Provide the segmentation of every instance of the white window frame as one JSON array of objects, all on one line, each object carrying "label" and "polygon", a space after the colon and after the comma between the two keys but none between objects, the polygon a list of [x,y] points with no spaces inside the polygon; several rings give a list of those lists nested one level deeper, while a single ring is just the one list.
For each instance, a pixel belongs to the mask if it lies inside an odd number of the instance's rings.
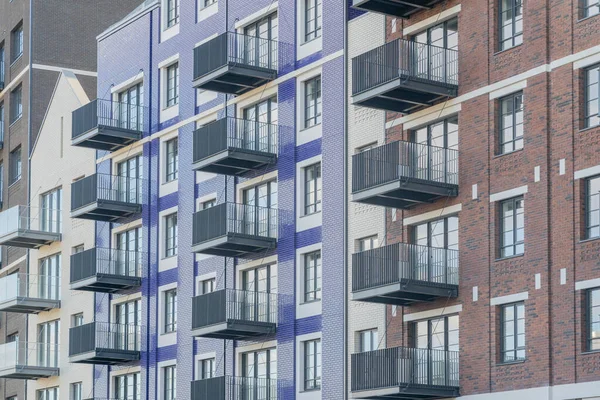
[{"label": "white window frame", "polygon": [[207,6],[203,5],[205,4],[204,0],[197,0],[197,14],[196,19],[197,23],[205,20],[212,16],[217,14],[219,9],[219,2],[218,0],[214,3]]},{"label": "white window frame", "polygon": [[166,217],[170,215],[178,212],[178,206],[177,206],[164,210],[159,213],[159,243],[160,249],[159,256],[160,254],[159,263],[159,272],[177,268],[178,254],[166,258]]},{"label": "white window frame", "polygon": [[159,162],[160,168],[161,184],[159,188],[159,197],[161,197],[177,192],[178,188],[178,179],[172,180],[174,181],[167,182],[166,178],[167,172],[167,143],[173,139],[178,138],[179,130],[174,131],[160,137],[160,158]]},{"label": "white window frame", "polygon": [[[318,37],[309,41],[306,41],[306,0],[296,0],[297,17],[296,26],[296,39],[297,46],[296,50],[297,56],[297,60],[300,60],[323,49],[323,37],[324,23],[321,24],[321,35]],[[323,8],[322,3],[328,0],[322,0],[320,10],[321,19],[323,22]]]},{"label": "white window frame", "polygon": [[[201,288],[202,282],[207,280],[214,279],[216,280],[217,276],[216,272],[209,272],[211,273],[204,274],[196,277],[195,292],[195,296],[197,296],[203,294]],[[215,290],[217,290],[216,287],[216,281],[215,284]]]},{"label": "white window frame", "polygon": [[296,233],[317,227],[322,226],[322,211],[316,212],[305,216],[305,168],[321,162],[321,171],[323,171],[322,159],[322,155],[318,155],[296,163]]},{"label": "white window frame", "polygon": [[177,330],[173,332],[165,333],[165,318],[166,306],[165,302],[166,298],[165,294],[170,290],[177,289],[177,282],[173,282],[159,287],[158,290],[159,295],[158,302],[159,300],[158,325],[158,347],[164,347],[173,345],[177,344]]},{"label": "white window frame", "polygon": [[322,385],[320,389],[304,391],[304,377],[305,355],[305,348],[304,346],[305,342],[313,340],[322,339],[322,331],[313,333],[302,335],[296,337],[296,400],[322,400]]},{"label": "white window frame", "polygon": [[[165,375],[164,377],[165,368],[175,366],[177,369],[177,359],[172,359],[164,361],[157,363],[158,379],[158,395],[155,397],[159,400],[165,400]],[[175,381],[175,387],[177,387],[177,381]]]},{"label": "white window frame", "polygon": [[322,313],[322,298],[308,303],[304,303],[305,283],[305,256],[316,251],[321,251],[321,263],[323,263],[322,243],[315,244],[303,247],[296,250],[296,294],[297,292],[296,300],[296,319],[300,319],[323,314]]},{"label": "white window frame", "polygon": [[180,30],[181,14],[181,3],[180,6],[180,13],[179,22],[168,28],[168,0],[161,0],[161,23],[160,42],[164,42],[179,34]]},{"label": "white window frame", "polygon": [[323,72],[322,67],[317,67],[298,76],[296,80],[296,132],[296,145],[299,146],[318,139],[322,137],[323,127],[324,120],[322,116],[322,122],[309,128],[304,128],[305,124],[305,94],[306,88],[305,83],[310,80],[319,76],[321,76],[321,96],[322,102],[325,95],[323,88]]},{"label": "white window frame", "polygon": [[194,359],[194,374],[195,380],[199,380],[201,379],[201,375],[199,365],[200,362],[206,360],[211,359],[215,359],[215,375],[216,377],[217,357],[216,352],[212,352],[208,353],[205,353],[196,355]]},{"label": "white window frame", "polygon": [[[134,375],[139,373],[140,380],[142,379],[141,368],[139,365],[134,367],[118,369],[113,369],[110,371],[109,386],[109,390],[110,396],[117,397],[114,396],[115,392],[115,378],[124,375]],[[142,393],[144,390],[143,385],[140,385]],[[141,397],[141,392],[140,395]]]},{"label": "white window frame", "polygon": [[[180,62],[179,53],[164,60],[158,64],[158,66],[160,73],[160,109],[159,122],[161,123],[177,117],[179,114],[179,102],[171,106],[167,106],[168,86],[168,82],[167,69],[173,65]],[[181,90],[180,81],[180,70],[177,81],[177,85]]]}]

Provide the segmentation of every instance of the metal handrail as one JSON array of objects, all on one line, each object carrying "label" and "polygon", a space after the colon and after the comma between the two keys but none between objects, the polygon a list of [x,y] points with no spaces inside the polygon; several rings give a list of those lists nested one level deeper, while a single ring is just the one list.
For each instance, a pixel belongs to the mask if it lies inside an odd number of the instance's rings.
[{"label": "metal handrail", "polygon": [[148,114],[147,108],[142,105],[118,102],[112,100],[96,99],[72,112],[72,139],[75,139],[91,130],[102,126],[140,132],[144,132],[144,116]]}]

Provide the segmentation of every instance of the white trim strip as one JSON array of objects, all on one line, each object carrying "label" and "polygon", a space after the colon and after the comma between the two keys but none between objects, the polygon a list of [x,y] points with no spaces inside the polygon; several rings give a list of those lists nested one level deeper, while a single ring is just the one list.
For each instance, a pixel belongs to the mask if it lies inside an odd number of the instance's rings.
[{"label": "white trim strip", "polygon": [[420,312],[413,313],[404,315],[404,322],[408,322],[427,319],[437,317],[454,314],[458,313],[462,311],[462,303],[457,305],[441,308]]},{"label": "white trim strip", "polygon": [[522,301],[524,301],[528,299],[528,292],[521,292],[521,293],[491,298],[490,302],[490,306],[494,306],[499,305],[512,303]]},{"label": "white trim strip", "polygon": [[460,212],[462,209],[462,204],[457,204],[452,206],[451,206],[417,215],[412,217],[404,218],[403,222],[404,226],[408,226],[417,224],[423,222],[432,220],[440,218]]},{"label": "white trim strip", "polygon": [[195,48],[201,45],[210,41],[215,38],[220,34],[217,33],[215,33],[195,44],[194,47]]},{"label": "white trim strip", "polygon": [[274,1],[268,6],[263,8],[252,14],[244,18],[237,21],[234,25],[234,29],[238,29],[243,27],[249,24],[266,16],[272,12],[278,11],[278,1]]},{"label": "white trim strip", "polygon": [[179,53],[177,53],[160,62],[158,65],[158,69],[161,69],[171,65],[178,61],[180,56],[179,57]]},{"label": "white trim strip", "polygon": [[76,69],[65,68],[47,65],[39,64],[32,64],[32,68],[35,69],[45,70],[49,71],[58,72],[69,71],[77,75],[82,75],[86,76],[97,77],[97,72],[93,71],[88,71]]},{"label": "white trim strip", "polygon": [[489,198],[490,203],[503,200],[508,199],[522,195],[528,192],[528,186],[524,185],[516,188],[496,193],[490,195],[490,200]]},{"label": "white trim strip", "polygon": [[410,35],[413,33],[421,31],[431,26],[442,22],[452,18],[459,14],[461,10],[461,4],[460,4],[445,10],[426,19],[403,29],[403,35],[406,36]]},{"label": "white trim strip", "polygon": [[[573,70],[584,68],[591,66],[600,62],[600,50],[595,48],[589,50],[589,55],[584,58],[578,60],[573,63]],[[586,51],[584,50],[584,52],[588,52]]]},{"label": "white trim strip", "polygon": [[26,261],[27,257],[28,256],[23,256],[8,265],[2,268],[2,274],[0,274],[0,276],[8,275],[8,274],[13,271],[9,271],[14,267],[18,265],[18,264]]},{"label": "white trim strip", "polygon": [[575,283],[575,290],[584,290],[593,288],[600,287],[600,278],[596,278],[596,279],[585,280],[583,281],[579,281]]},{"label": "white trim strip", "polygon": [[[446,107],[441,110],[437,112],[433,112],[420,118],[408,122],[404,124],[403,129],[413,129],[417,127],[426,125],[435,121],[440,120],[452,115],[457,114],[461,111],[463,105],[459,104],[454,105]],[[386,130],[397,125],[396,120],[392,120],[386,124]]]},{"label": "white trim strip", "polygon": [[592,167],[576,171],[575,170],[574,177],[575,180],[592,176],[600,174],[600,165],[598,165]]},{"label": "white trim strip", "polygon": [[522,81],[518,82],[500,89],[490,92],[489,96],[489,100],[493,100],[522,90],[527,87],[527,79]]},{"label": "white trim strip", "polygon": [[10,83],[8,83],[0,93],[0,99],[2,99],[4,95],[11,92],[12,88],[16,86],[21,83],[21,79],[29,70],[29,66],[27,66],[13,79],[11,79]]},{"label": "white trim strip", "polygon": [[111,89],[111,93],[121,92],[122,90],[140,82],[143,82],[144,78],[144,73],[145,72],[141,71],[135,76],[130,78],[118,84],[113,86]]}]

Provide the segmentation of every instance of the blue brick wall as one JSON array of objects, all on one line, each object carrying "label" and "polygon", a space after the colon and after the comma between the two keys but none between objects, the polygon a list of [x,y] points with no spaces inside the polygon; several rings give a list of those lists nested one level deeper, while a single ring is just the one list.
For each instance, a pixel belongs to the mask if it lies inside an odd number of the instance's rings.
[{"label": "blue brick wall", "polygon": [[[343,221],[344,66],[343,57],[339,56],[323,64],[323,138],[296,147],[296,78],[290,77],[278,86],[279,124],[283,126],[280,141],[280,156],[276,165],[265,171],[277,170],[282,233],[276,252],[278,259],[278,287],[283,299],[276,338],[278,349],[278,378],[295,383],[297,351],[295,337],[302,334],[323,331],[323,399],[338,400],[345,397],[343,388],[344,338],[344,260]],[[236,287],[234,269],[238,260],[210,257],[197,262],[191,250],[192,216],[197,198],[216,192],[220,201],[241,201],[235,198],[235,185],[254,175],[239,178],[218,176],[196,185],[192,169],[192,123],[179,128],[179,186],[176,194],[159,198],[160,172],[159,157],[160,143],[158,137],[143,145],[144,172],[148,182],[148,198],[142,214],[144,246],[151,255],[142,290],[143,320],[148,327],[142,359],[143,399],[156,399],[158,386],[157,362],[177,358],[177,398],[190,399],[190,382],[194,377],[194,355],[209,352],[217,353],[217,375],[233,374],[235,348],[246,343],[209,339],[192,339],[191,334],[191,299],[195,294],[195,277],[213,272],[217,273],[217,288]],[[218,100],[196,107],[196,94],[191,85],[193,70],[193,48],[196,43],[214,34],[226,31],[225,0],[220,0],[218,14],[196,24],[196,3],[191,0],[181,0],[180,34],[162,43],[158,40],[161,27],[160,9],[154,9],[99,42],[98,95],[108,99],[111,86],[127,80],[143,71],[148,132],[152,134],[224,102],[225,96],[219,93]],[[296,163],[319,154],[323,157],[323,226],[295,234]],[[296,292],[296,248],[323,242],[323,315],[296,320],[295,310]],[[342,2],[325,1],[323,5],[323,50],[295,63],[280,63],[280,76],[343,50],[345,6]],[[158,63],[179,53],[180,75],[179,117],[159,124],[159,109],[160,81]],[[177,281],[178,289],[178,322],[177,345],[157,349],[158,323],[158,286]],[[178,268],[158,273],[159,250],[158,235],[159,212],[178,204],[179,220]],[[278,0],[279,40],[295,60],[296,0]],[[229,0],[228,24],[230,29],[235,22],[269,6],[271,0]],[[96,397],[111,397],[108,391],[109,366],[96,369],[95,393]],[[110,231],[114,224],[97,223],[97,246],[111,247]],[[109,296],[97,295],[96,320],[102,321],[110,319]],[[98,164],[98,172],[110,172],[110,160]],[[295,390],[292,386],[284,399],[293,399]],[[234,111],[231,106],[228,111],[232,116]]]}]

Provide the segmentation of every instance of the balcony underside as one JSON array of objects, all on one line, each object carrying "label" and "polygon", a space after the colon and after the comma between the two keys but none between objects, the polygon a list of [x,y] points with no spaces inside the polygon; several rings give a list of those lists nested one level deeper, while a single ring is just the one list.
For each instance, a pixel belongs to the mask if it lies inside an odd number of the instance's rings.
[{"label": "balcony underside", "polygon": [[121,350],[97,348],[95,350],[85,353],[69,356],[69,362],[72,363],[90,364],[113,365],[117,365],[140,360],[140,351],[135,351]]},{"label": "balcony underside", "polygon": [[108,274],[97,274],[90,277],[74,282],[70,283],[70,290],[89,291],[103,293],[115,293],[141,286],[141,277],[133,277]]},{"label": "balcony underside", "polygon": [[36,380],[42,378],[47,378],[55,376],[59,376],[59,368],[49,367],[34,367],[17,365],[13,367],[0,370],[0,378],[11,379],[21,379]]},{"label": "balcony underside", "polygon": [[220,339],[242,340],[246,339],[250,339],[262,336],[275,334],[277,324],[264,322],[252,322],[230,319],[225,322],[204,327],[192,329],[192,333],[194,337],[200,337]]},{"label": "balcony underside", "polygon": [[423,179],[403,177],[395,181],[356,192],[352,193],[352,201],[355,202],[402,209],[407,209],[422,203],[431,203],[443,197],[456,197],[458,194],[458,185],[439,183]]},{"label": "balcony underside", "polygon": [[60,300],[41,299],[26,297],[16,297],[0,303],[0,311],[4,312],[8,312],[28,314],[36,314],[41,312],[59,308],[61,304]]},{"label": "balcony underside", "polygon": [[430,9],[432,5],[441,1],[442,0],[353,0],[353,7],[358,9],[390,15],[402,18],[407,18],[411,15],[419,11]]},{"label": "balcony underside", "polygon": [[435,399],[450,398],[454,398],[460,396],[459,389],[458,387],[453,387],[412,384],[409,384],[396,387],[362,391],[352,393],[352,399],[390,400],[392,399],[399,400]]},{"label": "balcony underside", "polygon": [[105,151],[116,151],[141,139],[142,135],[142,132],[133,130],[115,127],[99,125],[99,126],[80,135],[73,139],[71,145]]},{"label": "balcony underside", "polygon": [[456,97],[458,94],[458,86],[452,85],[441,84],[425,79],[416,79],[407,75],[401,75],[398,79],[372,88],[353,95],[353,104],[365,107],[397,112],[408,114],[422,107],[429,107],[439,100],[448,97]]},{"label": "balcony underside", "polygon": [[122,218],[126,218],[141,212],[141,205],[132,203],[104,200],[97,200],[97,201],[71,211],[71,218],[75,218],[98,221],[115,222]]},{"label": "balcony underside", "polygon": [[61,234],[21,229],[0,237],[0,245],[31,249],[36,249],[54,242],[61,240]]},{"label": "balcony underside", "polygon": [[276,159],[276,155],[271,153],[234,148],[230,147],[231,148],[198,161],[193,164],[193,170],[225,175],[235,175],[242,174],[251,170],[256,170],[266,165],[273,164]]},{"label": "balcony underside", "polygon": [[227,257],[239,257],[251,253],[257,253],[276,248],[276,239],[252,235],[232,234],[226,235],[199,243],[192,246],[192,252]]},{"label": "balcony underside", "polygon": [[352,292],[352,300],[365,302],[404,306],[419,302],[429,302],[438,299],[458,296],[458,286],[449,284],[435,283],[415,280],[403,279],[396,283]]},{"label": "balcony underside", "polygon": [[193,81],[193,87],[205,90],[236,95],[245,93],[263,85],[275,79],[277,75],[277,71],[271,69],[252,67],[247,67],[242,64],[229,63],[220,68],[198,78]]}]

